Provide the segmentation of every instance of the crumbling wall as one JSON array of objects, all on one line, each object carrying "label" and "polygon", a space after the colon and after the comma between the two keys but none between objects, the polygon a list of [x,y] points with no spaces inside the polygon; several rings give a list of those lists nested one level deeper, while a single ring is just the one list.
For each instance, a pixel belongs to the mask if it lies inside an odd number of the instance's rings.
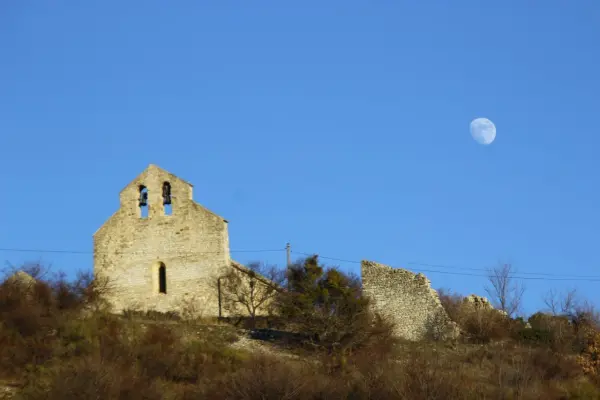
[{"label": "crumbling wall", "polygon": [[468,306],[475,310],[480,310],[489,311],[493,310],[501,314],[506,316],[508,314],[504,311],[499,309],[494,308],[490,301],[485,297],[480,296],[475,294],[470,294],[472,295],[467,296],[463,299],[463,303]]},{"label": "crumbling wall", "polygon": [[402,269],[396,269],[389,266],[366,260],[361,262],[361,270],[363,293],[371,299],[373,310],[392,319],[396,326],[395,333],[399,336],[409,340],[420,340],[430,335],[436,338],[445,339],[456,335],[456,326],[449,318],[439,299],[437,292],[432,288],[429,280],[421,273],[416,274],[410,271]]}]

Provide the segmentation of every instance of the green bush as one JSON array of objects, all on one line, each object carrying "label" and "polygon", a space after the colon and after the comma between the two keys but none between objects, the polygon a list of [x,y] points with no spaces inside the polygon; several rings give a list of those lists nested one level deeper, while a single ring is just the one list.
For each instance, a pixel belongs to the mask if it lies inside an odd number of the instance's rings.
[{"label": "green bush", "polygon": [[347,354],[376,342],[381,346],[383,342],[393,345],[393,323],[372,312],[369,299],[363,295],[360,280],[356,277],[344,273],[335,268],[326,268],[318,263],[317,255],[308,258],[301,263],[295,264],[288,269],[288,290],[281,292],[277,299],[280,315],[297,329],[308,339],[304,341],[308,348],[330,353]]}]

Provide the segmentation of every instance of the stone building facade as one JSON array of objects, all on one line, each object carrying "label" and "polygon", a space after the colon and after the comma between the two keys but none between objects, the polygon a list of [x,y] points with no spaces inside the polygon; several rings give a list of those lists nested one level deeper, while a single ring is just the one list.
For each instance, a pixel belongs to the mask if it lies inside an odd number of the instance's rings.
[{"label": "stone building facade", "polygon": [[[248,314],[242,304],[224,304],[227,298],[220,289],[219,281],[232,272],[246,274],[250,270],[230,258],[228,221],[193,200],[193,185],[155,165],[151,164],[120,192],[120,207],[94,234],[94,273],[100,278],[108,278],[111,287],[106,299],[115,313],[130,309],[134,310],[185,313],[186,309],[196,316],[229,316]],[[429,334],[446,337],[452,334],[452,324],[441,304],[436,291],[431,288],[429,280],[423,275],[364,260],[361,265],[363,292],[372,299],[375,310],[392,318],[396,324],[396,334],[407,339],[417,340]],[[243,281],[242,289],[255,280],[260,285],[271,285],[264,278]],[[265,302],[256,315],[269,314],[269,302]]]},{"label": "stone building facade", "polygon": [[409,340],[419,340],[429,336],[440,339],[445,339],[454,337],[458,334],[456,325],[451,321],[441,303],[437,292],[432,288],[429,280],[421,273],[416,274],[404,269],[397,269],[375,262],[362,260],[361,265],[361,272],[363,292],[373,301],[372,306],[375,311],[391,319],[395,324],[395,333],[399,336]]},{"label": "stone building facade", "polygon": [[120,312],[126,309],[166,311],[180,311],[184,305],[191,306],[199,314],[213,316],[220,314],[216,279],[231,267],[229,247],[228,221],[197,203],[193,199],[193,186],[189,183],[155,165],[151,165],[127,185],[120,193],[120,208],[94,233],[94,271],[99,276],[109,278],[111,290],[108,299],[115,312]]}]

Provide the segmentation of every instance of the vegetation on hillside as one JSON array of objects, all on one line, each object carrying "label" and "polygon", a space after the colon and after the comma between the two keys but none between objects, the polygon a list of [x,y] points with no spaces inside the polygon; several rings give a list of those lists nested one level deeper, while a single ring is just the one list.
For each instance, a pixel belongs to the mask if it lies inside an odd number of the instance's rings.
[{"label": "vegetation on hillside", "polygon": [[[322,266],[316,257],[310,257],[289,268],[284,288],[274,297],[278,318],[265,320],[290,336],[278,336],[270,346],[271,352],[259,352],[243,346],[247,332],[223,321],[186,320],[175,314],[125,312],[121,315],[110,314],[102,297],[110,282],[100,282],[83,273],[73,282],[49,274],[38,266],[23,268],[36,279],[7,279],[0,286],[0,386],[15,385],[15,398],[28,399],[298,399],[584,399],[600,399],[600,333],[597,314],[592,306],[578,301],[573,292],[561,297],[552,292],[548,297],[549,311],[536,313],[526,320],[467,302],[459,295],[441,291],[440,298],[449,315],[462,329],[463,335],[454,342],[404,342],[391,336],[393,324],[370,311],[369,300],[362,295],[359,280],[337,269]],[[504,304],[511,310],[516,303],[508,298]],[[520,290],[500,293],[523,295]]]}]

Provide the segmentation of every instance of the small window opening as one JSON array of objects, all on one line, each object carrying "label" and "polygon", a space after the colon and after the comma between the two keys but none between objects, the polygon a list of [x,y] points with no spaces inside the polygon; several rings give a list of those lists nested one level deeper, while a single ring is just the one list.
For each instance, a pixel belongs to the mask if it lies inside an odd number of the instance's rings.
[{"label": "small window opening", "polygon": [[139,201],[139,205],[141,212],[141,217],[143,218],[147,218],[148,216],[148,191],[146,187],[142,185],[139,188],[139,194],[140,192]]},{"label": "small window opening", "polygon": [[161,263],[158,271],[159,277],[159,293],[163,293],[165,294],[167,293],[166,288],[166,267],[164,263]]},{"label": "small window opening", "polygon": [[163,200],[164,214],[167,215],[172,215],[171,186],[169,182],[164,182],[163,185],[162,192]]}]

